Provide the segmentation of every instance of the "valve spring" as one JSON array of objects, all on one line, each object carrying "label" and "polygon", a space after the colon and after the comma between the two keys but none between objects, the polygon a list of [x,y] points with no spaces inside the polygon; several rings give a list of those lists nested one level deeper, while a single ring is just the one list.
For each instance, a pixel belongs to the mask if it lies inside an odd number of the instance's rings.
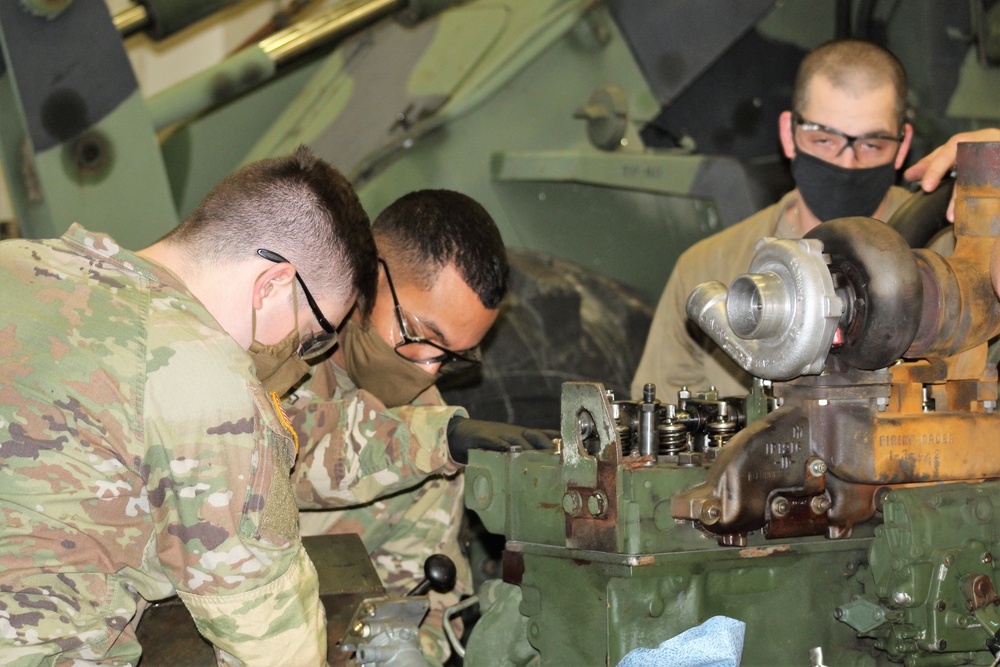
[{"label": "valve spring", "polygon": [[659,425],[658,429],[659,441],[659,453],[665,455],[678,454],[688,450],[688,443],[687,430],[685,426],[679,423],[664,423]]},{"label": "valve spring", "polygon": [[631,427],[627,424],[617,424],[616,428],[619,439],[622,445],[622,456],[628,456],[631,452],[631,436],[632,432]]},{"label": "valve spring", "polygon": [[708,447],[711,449],[716,449],[721,447],[730,439],[737,429],[737,423],[734,421],[714,421],[706,424],[706,430],[708,434]]}]

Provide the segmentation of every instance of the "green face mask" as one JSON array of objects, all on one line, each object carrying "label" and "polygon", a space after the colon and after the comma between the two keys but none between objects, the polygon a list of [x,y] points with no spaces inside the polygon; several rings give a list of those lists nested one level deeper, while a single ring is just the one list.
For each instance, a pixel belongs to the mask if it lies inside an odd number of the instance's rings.
[{"label": "green face mask", "polygon": [[440,375],[426,372],[413,363],[400,357],[370,324],[363,325],[348,321],[341,333],[340,342],[343,348],[347,373],[356,386],[371,393],[389,408],[407,405],[439,379]]},{"label": "green face mask", "polygon": [[[300,345],[297,325],[290,334],[275,345],[263,345],[255,340],[256,310],[252,315],[252,342],[248,350],[255,367],[257,377],[267,392],[275,392],[280,398],[309,372],[309,365],[297,353]],[[297,302],[293,306],[297,323]]]}]

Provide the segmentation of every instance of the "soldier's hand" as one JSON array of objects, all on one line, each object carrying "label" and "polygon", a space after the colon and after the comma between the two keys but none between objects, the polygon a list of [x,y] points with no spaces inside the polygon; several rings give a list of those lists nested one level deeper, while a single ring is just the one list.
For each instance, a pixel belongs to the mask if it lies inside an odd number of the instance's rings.
[{"label": "soldier's hand", "polygon": [[[904,179],[911,181],[920,180],[921,187],[926,193],[935,190],[942,180],[952,169],[955,165],[958,143],[963,142],[975,142],[1000,141],[1000,128],[986,128],[980,130],[960,133],[953,136],[944,144],[936,149],[916,163],[904,172]],[[950,203],[946,216],[949,221],[954,222],[954,196]]]},{"label": "soldier's hand", "polygon": [[537,429],[503,423],[470,419],[455,415],[449,422],[447,430],[448,445],[451,456],[454,461],[463,465],[468,464],[468,452],[473,449],[481,449],[493,451],[509,451],[513,445],[526,449],[546,450],[554,448],[553,438],[559,436],[556,431]]}]

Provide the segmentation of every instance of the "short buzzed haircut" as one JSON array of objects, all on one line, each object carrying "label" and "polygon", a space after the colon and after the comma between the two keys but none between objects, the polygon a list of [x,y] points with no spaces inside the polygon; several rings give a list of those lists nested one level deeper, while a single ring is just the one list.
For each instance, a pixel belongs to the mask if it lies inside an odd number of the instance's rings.
[{"label": "short buzzed haircut", "polygon": [[794,111],[801,113],[806,104],[810,84],[817,75],[823,75],[838,89],[854,93],[863,93],[888,83],[894,87],[896,97],[894,111],[900,130],[905,120],[908,86],[905,70],[899,60],[890,52],[877,44],[857,39],[845,39],[828,42],[818,47],[805,56],[800,65],[796,79],[792,102]]},{"label": "short buzzed haircut", "polygon": [[441,269],[453,264],[465,282],[478,296],[485,308],[492,309],[499,307],[508,289],[509,265],[500,232],[488,212],[472,198],[454,191],[440,189],[415,191],[399,198],[378,215],[373,225],[373,232],[381,255],[388,260],[394,280],[410,282],[425,290],[431,289]]},{"label": "short buzzed haircut", "polygon": [[368,217],[351,185],[339,171],[301,145],[293,155],[266,159],[246,165],[227,177],[212,190],[194,212],[164,238],[182,246],[196,263],[232,263],[252,259],[261,248],[277,253],[290,262],[318,299],[324,297],[343,302],[356,298],[358,308],[365,317],[370,313],[377,284],[377,253]]}]

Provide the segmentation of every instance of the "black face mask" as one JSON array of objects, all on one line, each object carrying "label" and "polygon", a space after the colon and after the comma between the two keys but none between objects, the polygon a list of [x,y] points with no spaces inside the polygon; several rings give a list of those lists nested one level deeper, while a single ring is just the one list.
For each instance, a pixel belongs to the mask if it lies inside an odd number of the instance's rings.
[{"label": "black face mask", "polygon": [[821,222],[844,217],[861,216],[870,217],[875,213],[895,179],[896,171],[894,161],[875,167],[857,169],[840,167],[799,150],[791,163],[791,171],[798,190],[806,204]]}]

